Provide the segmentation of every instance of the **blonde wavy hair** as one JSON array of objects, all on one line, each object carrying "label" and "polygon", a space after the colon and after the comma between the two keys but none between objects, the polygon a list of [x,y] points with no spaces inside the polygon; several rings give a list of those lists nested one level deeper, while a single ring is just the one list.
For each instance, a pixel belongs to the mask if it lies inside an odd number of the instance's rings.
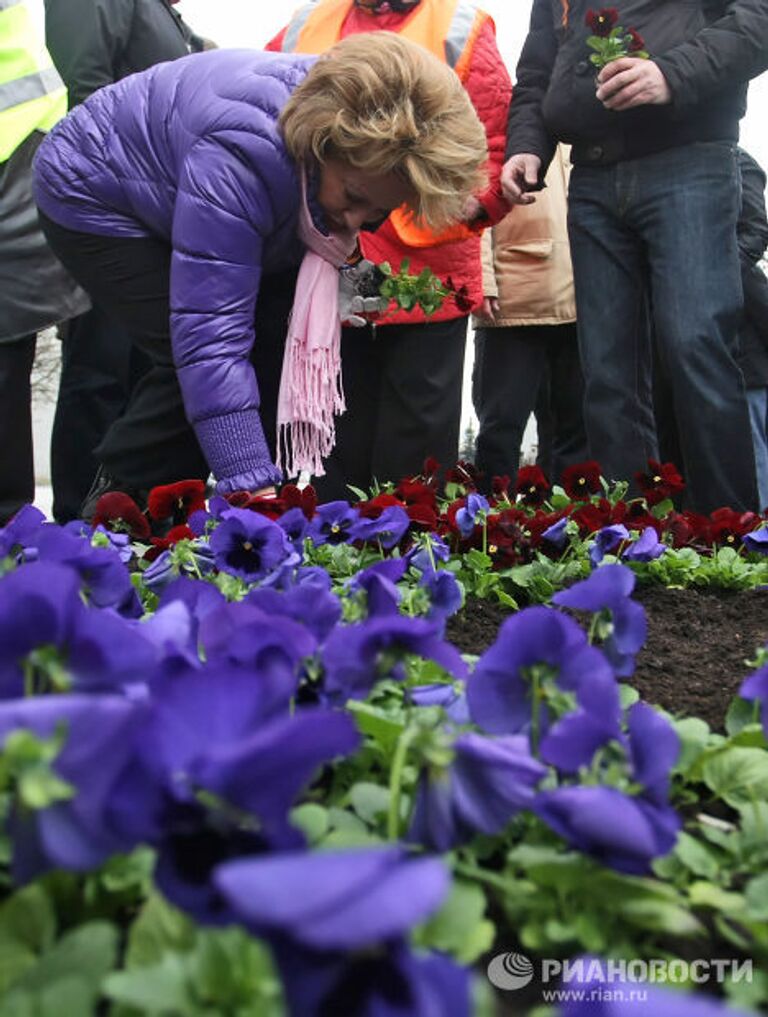
[{"label": "blonde wavy hair", "polygon": [[395,34],[379,31],[351,36],[329,49],[313,66],[281,112],[280,123],[288,151],[298,163],[341,161],[360,171],[378,175],[395,174],[410,186],[416,196],[411,209],[417,221],[437,231],[459,221],[466,199],[486,186],[487,142],[485,132],[456,73],[423,48]]}]

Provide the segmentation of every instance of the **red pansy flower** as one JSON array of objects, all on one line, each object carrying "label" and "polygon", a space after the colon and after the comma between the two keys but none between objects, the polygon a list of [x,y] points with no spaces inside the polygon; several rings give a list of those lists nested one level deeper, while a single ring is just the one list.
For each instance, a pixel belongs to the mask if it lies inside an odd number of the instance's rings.
[{"label": "red pansy flower", "polygon": [[710,514],[709,533],[708,532],[709,542],[723,546],[739,547],[741,543],[741,537],[750,532],[760,523],[760,517],[752,512],[739,513],[726,507],[715,510]]},{"label": "red pansy flower", "polygon": [[302,490],[296,484],[286,484],[281,488],[280,496],[286,510],[295,507],[300,508],[307,519],[311,520],[314,516],[318,501],[316,492],[314,488],[311,484],[306,485]]},{"label": "red pansy flower", "polygon": [[108,492],[100,497],[97,502],[92,522],[93,527],[100,525],[109,530],[120,532],[126,532],[135,540],[146,540],[150,535],[150,526],[146,517],[132,498],[121,492]]},{"label": "red pansy flower", "polygon": [[424,481],[416,478],[415,479],[403,478],[395,489],[395,494],[406,506],[415,505],[423,505],[433,510],[437,509],[436,494],[434,488]]},{"label": "red pansy flower", "polygon": [[162,552],[173,546],[179,541],[183,539],[194,539],[194,534],[186,524],[183,524],[172,528],[163,538],[156,537],[152,537],[150,541],[151,546],[144,555],[144,559],[150,562],[154,561]]},{"label": "red pansy flower", "polygon": [[249,491],[237,491],[224,494],[225,500],[231,505],[236,508],[249,510],[265,516],[270,519],[275,520],[281,517],[285,510],[285,504],[281,498],[269,497],[255,494]]},{"label": "red pansy flower", "polygon": [[645,50],[645,41],[635,28],[628,28],[627,35],[629,40],[627,44],[627,49],[629,53],[635,53]]},{"label": "red pansy flower", "polygon": [[150,492],[148,498],[148,509],[151,519],[158,520],[171,518],[178,523],[184,523],[193,512],[205,509],[205,483],[199,479],[190,479],[171,484],[154,487]]},{"label": "red pansy flower", "polygon": [[648,472],[636,472],[634,478],[641,490],[648,504],[652,506],[681,492],[685,488],[685,484],[675,465],[670,462],[664,464],[652,459],[648,459]]},{"label": "red pansy flower", "polygon": [[525,466],[518,470],[516,482],[516,493],[520,496],[523,503],[529,505],[540,505],[545,499],[551,488],[550,484],[539,466]]},{"label": "red pansy flower", "polygon": [[602,471],[599,463],[594,460],[590,460],[564,468],[562,475],[561,483],[567,495],[574,500],[585,500],[591,495],[599,492],[601,488],[600,480]]},{"label": "red pansy flower", "polygon": [[492,477],[491,488],[492,495],[495,501],[510,501],[509,490],[511,483],[511,479],[509,475],[501,475]]},{"label": "red pansy flower", "polygon": [[603,37],[607,37],[618,22],[618,10],[614,7],[602,7],[596,11],[590,8],[587,12],[585,20],[587,25],[596,36]]},{"label": "red pansy flower", "polygon": [[474,464],[464,460],[459,460],[454,467],[447,472],[446,477],[446,482],[453,482],[461,485],[469,492],[473,492],[477,490],[477,485],[481,476],[480,472]]}]

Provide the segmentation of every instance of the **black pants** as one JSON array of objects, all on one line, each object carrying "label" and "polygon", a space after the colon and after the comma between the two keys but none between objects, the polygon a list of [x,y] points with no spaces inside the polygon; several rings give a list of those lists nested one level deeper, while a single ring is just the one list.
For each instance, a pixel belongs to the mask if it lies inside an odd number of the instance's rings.
[{"label": "black pants", "polygon": [[374,481],[399,481],[402,477],[420,472],[425,457],[434,456],[444,468],[454,466],[458,455],[463,370],[467,318],[441,322],[342,329],[342,367],[347,411],[337,422],[337,447],[325,462],[326,476],[313,481],[322,501],[349,498],[349,485],[368,490]]},{"label": "black pants", "polygon": [[480,426],[477,441],[476,464],[485,474],[484,483],[488,486],[493,476],[509,475],[514,481],[519,464],[521,444],[527,421],[532,411],[545,417],[543,421],[536,420],[546,441],[540,443],[540,464],[551,481],[557,481],[565,467],[586,460],[587,444],[582,412],[583,386],[575,324],[477,328],[475,339],[475,361],[473,375],[473,402]]},{"label": "black pants", "polygon": [[79,517],[80,509],[99,465],[93,450],[101,443],[110,427],[126,408],[132,391],[152,364],[132,341],[130,334],[120,322],[108,317],[98,305],[60,328],[61,346],[61,375],[51,441],[51,476],[53,491],[53,517],[60,524]]},{"label": "black pants", "polygon": [[[129,238],[109,237],[68,230],[41,214],[41,224],[53,250],[102,311],[125,326],[135,346],[150,359],[150,367],[134,387],[127,406],[95,450],[96,458],[113,477],[131,487],[145,488],[189,478],[208,478],[209,468],[186,416],[173,360],[170,336],[170,244],[156,237]],[[269,441],[274,444],[277,395],[287,320],[293,298],[296,274],[293,270],[263,279],[255,316],[257,337],[251,357],[259,381],[262,420]]]},{"label": "black pants", "polygon": [[0,343],[0,453],[0,525],[4,525],[24,505],[33,501],[35,492],[31,408],[31,372],[35,355],[36,335],[32,334],[6,343]]}]

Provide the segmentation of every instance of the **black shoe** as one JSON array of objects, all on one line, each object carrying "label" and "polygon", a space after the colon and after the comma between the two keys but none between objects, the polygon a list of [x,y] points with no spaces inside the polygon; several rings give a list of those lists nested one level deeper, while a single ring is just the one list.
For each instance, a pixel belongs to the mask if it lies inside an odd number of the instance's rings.
[{"label": "black shoe", "polygon": [[91,525],[96,512],[96,508],[99,500],[103,495],[114,492],[120,492],[132,498],[142,513],[147,509],[148,489],[140,489],[123,482],[106,472],[103,466],[100,466],[94,478],[92,485],[85,498],[80,509],[80,518]]}]

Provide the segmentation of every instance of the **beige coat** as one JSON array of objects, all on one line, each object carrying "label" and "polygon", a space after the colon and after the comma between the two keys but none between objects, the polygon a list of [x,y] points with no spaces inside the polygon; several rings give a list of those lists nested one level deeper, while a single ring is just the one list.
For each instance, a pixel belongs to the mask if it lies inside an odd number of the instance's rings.
[{"label": "beige coat", "polygon": [[542,324],[563,324],[577,320],[572,270],[566,222],[568,180],[570,172],[569,149],[560,144],[547,174],[545,188],[536,194],[536,201],[532,205],[518,206],[498,225],[484,234],[483,249],[483,279],[485,297],[499,297],[500,311],[495,323],[476,315],[472,317],[474,325],[503,327]]}]

